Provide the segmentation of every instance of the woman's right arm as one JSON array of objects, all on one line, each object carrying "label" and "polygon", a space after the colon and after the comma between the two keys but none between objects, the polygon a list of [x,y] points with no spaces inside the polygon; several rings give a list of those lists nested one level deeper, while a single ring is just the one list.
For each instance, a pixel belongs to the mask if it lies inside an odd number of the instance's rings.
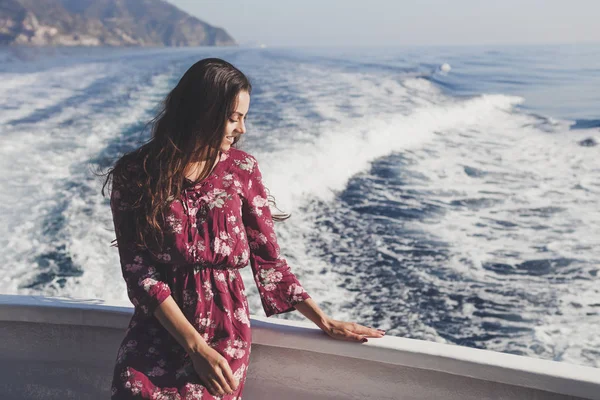
[{"label": "woman's right arm", "polygon": [[208,345],[199,333],[187,319],[182,312],[180,308],[170,295],[156,309],[154,315],[165,328],[177,341],[185,350],[189,354],[195,369],[204,384],[212,395],[217,395],[232,394],[237,388],[238,384],[237,380],[234,376],[228,363],[222,355]]},{"label": "woman's right arm", "polygon": [[189,354],[193,362],[195,370],[211,394],[218,395],[231,392],[237,388],[237,383],[225,358],[209,346],[199,333],[187,319],[171,295],[171,291],[167,283],[163,280],[159,269],[154,266],[150,257],[135,249],[134,243],[135,231],[135,223],[132,210],[132,197],[126,188],[114,181],[110,202],[123,277],[126,283],[129,298],[139,311],[146,317],[155,316],[165,328]]},{"label": "woman's right arm", "polygon": [[154,315],[165,328],[177,341],[185,350],[189,354],[200,354],[205,353],[209,346],[199,333],[184,315],[180,308],[172,297],[170,296],[156,308]]}]

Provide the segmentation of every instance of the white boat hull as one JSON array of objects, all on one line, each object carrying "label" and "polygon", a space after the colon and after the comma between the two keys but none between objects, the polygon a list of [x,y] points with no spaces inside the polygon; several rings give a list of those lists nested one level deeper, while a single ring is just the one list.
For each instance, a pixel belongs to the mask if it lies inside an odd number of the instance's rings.
[{"label": "white boat hull", "polygon": [[[251,320],[253,336],[251,359],[244,395],[245,400],[291,399],[442,399],[446,400],[519,399],[600,399],[600,369],[437,343],[388,336],[361,344],[332,340],[311,324],[254,316]],[[110,383],[117,350],[133,311],[132,307],[110,304],[97,300],[0,295],[0,399],[109,399]]]}]

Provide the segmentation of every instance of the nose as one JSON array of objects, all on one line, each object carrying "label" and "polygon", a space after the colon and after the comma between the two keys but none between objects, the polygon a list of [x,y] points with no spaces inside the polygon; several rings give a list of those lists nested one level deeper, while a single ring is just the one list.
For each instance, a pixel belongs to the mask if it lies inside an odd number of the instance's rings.
[{"label": "nose", "polygon": [[236,130],[241,134],[242,134],[246,133],[246,129],[244,120],[241,118],[240,117],[240,122]]}]

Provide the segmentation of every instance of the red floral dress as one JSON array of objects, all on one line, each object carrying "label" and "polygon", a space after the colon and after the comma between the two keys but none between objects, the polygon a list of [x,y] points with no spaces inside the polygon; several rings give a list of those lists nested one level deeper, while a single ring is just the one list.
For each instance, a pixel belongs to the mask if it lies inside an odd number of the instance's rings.
[{"label": "red floral dress", "polygon": [[[128,296],[136,308],[118,352],[112,384],[112,399],[241,399],[251,352],[251,334],[248,303],[239,269],[250,263],[266,316],[293,311],[294,305],[310,297],[301,285],[280,253],[265,190],[256,159],[243,151],[232,148],[222,154],[211,175],[200,183],[194,184],[189,181],[181,196],[172,202],[167,217],[164,251],[156,256],[135,250],[132,245],[134,230],[131,209],[132,196],[126,185],[115,181],[111,195],[111,205],[123,276],[126,282]],[[212,397],[201,383],[186,352],[153,315],[155,308],[170,295],[173,297],[190,323],[198,330],[209,345],[225,357],[240,384],[234,395]],[[136,172],[133,165],[128,171]]]}]

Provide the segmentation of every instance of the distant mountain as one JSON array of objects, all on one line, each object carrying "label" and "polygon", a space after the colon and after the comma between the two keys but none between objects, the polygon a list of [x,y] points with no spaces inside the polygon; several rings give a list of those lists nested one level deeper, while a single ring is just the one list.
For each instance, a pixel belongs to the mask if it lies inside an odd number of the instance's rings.
[{"label": "distant mountain", "polygon": [[235,40],[224,30],[210,25],[184,12],[164,0],[0,0],[0,45],[67,46],[219,46],[236,45]]}]

